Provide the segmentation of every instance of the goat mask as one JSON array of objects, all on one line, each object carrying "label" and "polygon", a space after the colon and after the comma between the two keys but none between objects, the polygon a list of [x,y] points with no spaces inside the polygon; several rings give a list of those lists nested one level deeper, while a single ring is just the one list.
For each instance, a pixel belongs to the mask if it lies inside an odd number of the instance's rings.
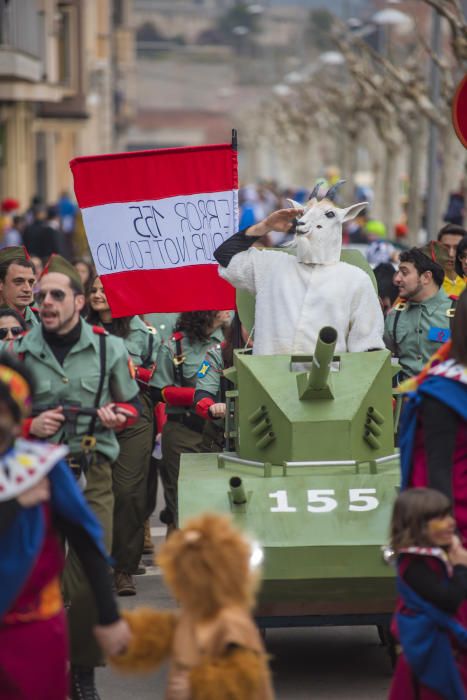
[{"label": "goat mask", "polygon": [[[343,209],[335,206],[333,202],[327,197],[320,201],[314,198],[310,200],[303,214],[298,220],[296,225],[295,242],[298,261],[305,264],[312,264],[331,265],[340,261],[342,242],[342,223],[352,219],[368,206],[367,202],[358,203]],[[301,206],[289,199],[295,208]]]}]

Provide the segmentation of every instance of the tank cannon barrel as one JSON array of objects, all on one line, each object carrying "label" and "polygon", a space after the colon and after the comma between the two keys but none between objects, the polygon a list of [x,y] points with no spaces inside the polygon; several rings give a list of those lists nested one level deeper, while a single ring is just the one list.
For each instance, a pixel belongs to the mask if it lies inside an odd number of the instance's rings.
[{"label": "tank cannon barrel", "polygon": [[300,400],[317,398],[332,399],[333,395],[331,388],[329,375],[331,362],[333,358],[337,339],[337,331],[332,327],[328,326],[322,328],[319,333],[317,342],[311,365],[311,369],[310,374],[297,377]]},{"label": "tank cannon barrel", "polygon": [[231,498],[231,503],[236,506],[243,505],[247,504],[247,496],[241,478],[237,476],[230,477],[229,483]]},{"label": "tank cannon barrel", "polygon": [[313,358],[308,384],[311,389],[319,391],[325,388],[327,384],[330,371],[330,366],[334,353],[337,340],[337,332],[334,328],[330,327],[324,327],[320,330]]}]

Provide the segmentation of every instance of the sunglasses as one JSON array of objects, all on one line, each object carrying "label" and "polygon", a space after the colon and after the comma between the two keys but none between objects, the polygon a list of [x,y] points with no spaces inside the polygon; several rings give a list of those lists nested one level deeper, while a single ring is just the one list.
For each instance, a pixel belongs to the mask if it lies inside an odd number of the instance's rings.
[{"label": "sunglasses", "polygon": [[0,340],[4,340],[7,336],[10,331],[14,337],[18,337],[24,333],[24,329],[21,327],[14,327],[10,328],[0,328]]},{"label": "sunglasses", "polygon": [[39,291],[35,296],[35,300],[38,305],[42,304],[46,297],[48,293],[54,301],[62,302],[66,296],[66,292],[62,290],[58,289],[52,289],[45,291]]}]

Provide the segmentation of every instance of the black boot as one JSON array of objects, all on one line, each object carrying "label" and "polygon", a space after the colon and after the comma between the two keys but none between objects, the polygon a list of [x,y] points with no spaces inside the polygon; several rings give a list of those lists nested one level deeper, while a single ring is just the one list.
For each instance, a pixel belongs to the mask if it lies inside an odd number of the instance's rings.
[{"label": "black boot", "polygon": [[95,685],[94,668],[85,666],[77,666],[71,665],[71,700],[100,700],[100,697],[96,689]]},{"label": "black boot", "polygon": [[166,507],[160,511],[159,518],[162,523],[166,525],[171,525],[174,523],[174,519],[173,514],[169,508]]}]

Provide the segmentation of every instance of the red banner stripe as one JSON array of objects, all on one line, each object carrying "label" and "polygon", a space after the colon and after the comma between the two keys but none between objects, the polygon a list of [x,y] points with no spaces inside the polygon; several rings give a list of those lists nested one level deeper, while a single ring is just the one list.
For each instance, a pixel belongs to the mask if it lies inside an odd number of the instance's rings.
[{"label": "red banner stripe", "polygon": [[144,270],[115,273],[111,275],[101,275],[101,280],[114,317],[134,315],[136,307],[139,314],[162,312],[177,312],[199,310],[227,310],[235,308],[235,289],[218,275],[218,266],[209,264],[175,269],[155,270]]},{"label": "red banner stripe", "polygon": [[237,154],[230,144],[163,149],[74,158],[70,163],[74,178],[76,198],[80,207],[84,208],[111,203],[161,199],[176,196],[238,189],[237,166]]}]

